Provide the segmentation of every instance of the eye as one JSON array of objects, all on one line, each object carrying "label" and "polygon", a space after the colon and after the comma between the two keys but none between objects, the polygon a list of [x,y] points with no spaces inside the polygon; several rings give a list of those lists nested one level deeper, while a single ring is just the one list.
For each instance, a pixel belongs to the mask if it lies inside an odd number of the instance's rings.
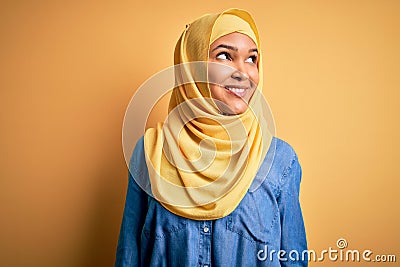
[{"label": "eye", "polygon": [[225,52],[220,52],[222,53],[217,54],[216,58],[222,60],[231,60],[231,55],[230,57],[229,53]]},{"label": "eye", "polygon": [[254,55],[252,56],[251,56],[245,60],[245,62],[250,63],[256,63],[257,61],[257,57],[258,56]]}]

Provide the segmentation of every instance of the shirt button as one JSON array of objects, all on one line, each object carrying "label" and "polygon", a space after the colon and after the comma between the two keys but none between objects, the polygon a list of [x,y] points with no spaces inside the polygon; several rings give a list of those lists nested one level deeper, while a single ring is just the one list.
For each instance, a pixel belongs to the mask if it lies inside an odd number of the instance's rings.
[{"label": "shirt button", "polygon": [[[209,232],[209,228],[207,226],[203,228],[203,230],[205,233]],[[208,267],[206,264],[204,267]]]}]

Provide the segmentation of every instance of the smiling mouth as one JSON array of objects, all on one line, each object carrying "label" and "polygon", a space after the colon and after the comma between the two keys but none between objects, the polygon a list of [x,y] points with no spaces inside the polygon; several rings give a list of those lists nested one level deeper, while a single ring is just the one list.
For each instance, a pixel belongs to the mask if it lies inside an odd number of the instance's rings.
[{"label": "smiling mouth", "polygon": [[235,96],[242,98],[247,94],[248,87],[229,86],[223,86],[226,90]]}]

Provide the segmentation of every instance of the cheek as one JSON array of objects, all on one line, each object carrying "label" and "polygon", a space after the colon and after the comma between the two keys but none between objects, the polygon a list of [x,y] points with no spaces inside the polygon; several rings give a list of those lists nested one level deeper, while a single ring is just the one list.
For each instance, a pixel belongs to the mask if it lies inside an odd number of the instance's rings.
[{"label": "cheek", "polygon": [[251,70],[249,73],[249,77],[254,84],[255,82],[255,85],[258,85],[259,81],[259,74],[258,69],[253,69],[255,70]]},{"label": "cheek", "polygon": [[210,82],[209,87],[211,95],[211,97],[215,99],[219,99],[220,97],[219,98],[220,94],[220,87],[214,84],[211,84]]},{"label": "cheek", "polygon": [[220,84],[225,80],[231,76],[232,71],[232,67],[225,65],[217,63],[210,63],[208,66],[208,81],[210,84],[210,88],[211,86],[211,84]]}]

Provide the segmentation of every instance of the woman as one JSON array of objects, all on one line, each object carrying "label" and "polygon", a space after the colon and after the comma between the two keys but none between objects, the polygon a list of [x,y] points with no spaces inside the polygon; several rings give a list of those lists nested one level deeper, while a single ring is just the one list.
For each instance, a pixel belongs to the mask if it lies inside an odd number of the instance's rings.
[{"label": "woman", "polygon": [[299,192],[301,169],[295,152],[288,144],[272,135],[265,114],[265,104],[262,97],[262,67],[259,36],[254,21],[248,12],[237,9],[229,9],[220,14],[206,15],[187,25],[175,48],[175,73],[176,85],[171,95],[168,118],[165,122],[147,130],[142,138],[137,143],[130,162],[128,191],[117,251],[116,266],[307,266],[306,241],[304,226],[299,201]]}]

